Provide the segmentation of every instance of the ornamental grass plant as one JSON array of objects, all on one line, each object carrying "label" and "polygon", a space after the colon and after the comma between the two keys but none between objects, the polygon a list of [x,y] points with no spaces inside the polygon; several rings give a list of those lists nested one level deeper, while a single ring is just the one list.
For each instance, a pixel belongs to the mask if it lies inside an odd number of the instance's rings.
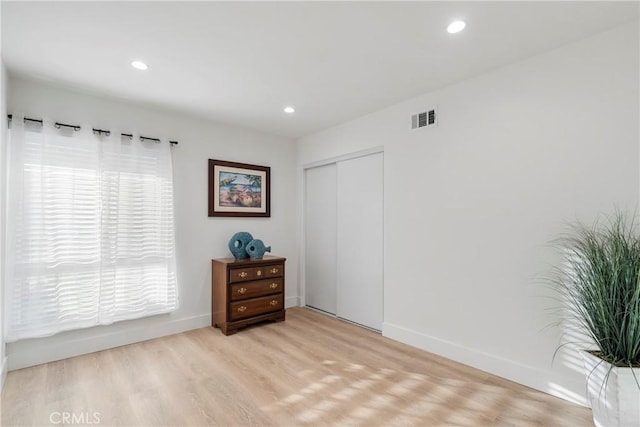
[{"label": "ornamental grass plant", "polygon": [[637,231],[636,217],[629,218],[621,212],[616,212],[613,216],[596,221],[591,227],[580,223],[573,225],[568,233],[556,241],[566,255],[564,267],[557,270],[552,281],[561,294],[564,308],[582,332],[591,337],[598,347],[598,351],[592,352],[597,356],[615,366],[635,368],[640,367],[640,237]]}]

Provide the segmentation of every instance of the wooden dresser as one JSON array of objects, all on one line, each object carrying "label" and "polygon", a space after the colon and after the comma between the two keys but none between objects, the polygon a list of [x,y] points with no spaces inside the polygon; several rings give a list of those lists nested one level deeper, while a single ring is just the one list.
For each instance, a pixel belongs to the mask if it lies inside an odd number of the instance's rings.
[{"label": "wooden dresser", "polygon": [[281,321],[285,320],[284,298],[285,278],[285,258],[266,255],[262,260],[225,258],[212,260],[212,326],[220,328],[226,336],[235,333],[238,329],[257,322],[268,320]]}]

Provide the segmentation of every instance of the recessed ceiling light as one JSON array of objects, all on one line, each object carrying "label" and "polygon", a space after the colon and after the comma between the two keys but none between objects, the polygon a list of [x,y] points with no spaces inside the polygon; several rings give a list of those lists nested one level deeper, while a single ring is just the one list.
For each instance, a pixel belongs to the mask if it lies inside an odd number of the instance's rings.
[{"label": "recessed ceiling light", "polygon": [[139,70],[146,70],[148,69],[148,65],[141,61],[137,60],[131,62],[131,66]]},{"label": "recessed ceiling light", "polygon": [[466,23],[464,21],[458,20],[450,23],[447,28],[447,32],[452,34],[457,33],[461,31],[466,27]]},{"label": "recessed ceiling light", "polygon": [[291,114],[295,112],[295,109],[293,107],[289,106],[287,107],[285,107],[284,110],[285,113]]}]

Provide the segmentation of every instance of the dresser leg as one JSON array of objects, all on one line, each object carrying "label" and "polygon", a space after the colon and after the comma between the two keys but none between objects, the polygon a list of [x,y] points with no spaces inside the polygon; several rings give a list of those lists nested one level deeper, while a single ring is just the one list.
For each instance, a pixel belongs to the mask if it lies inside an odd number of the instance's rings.
[{"label": "dresser leg", "polygon": [[226,336],[235,334],[238,330],[238,328],[230,328],[225,324],[220,327],[220,328],[223,334],[226,335]]},{"label": "dresser leg", "polygon": [[277,318],[276,317],[276,322],[280,322],[285,321],[286,314],[286,310],[282,310],[282,311],[281,315]]}]

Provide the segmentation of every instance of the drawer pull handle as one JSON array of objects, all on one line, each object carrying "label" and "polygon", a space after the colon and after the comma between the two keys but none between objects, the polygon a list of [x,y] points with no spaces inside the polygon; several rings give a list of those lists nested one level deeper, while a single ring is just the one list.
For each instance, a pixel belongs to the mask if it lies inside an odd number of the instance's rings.
[{"label": "drawer pull handle", "polygon": [[270,286],[271,289],[275,289],[278,288],[278,283],[271,283]]},{"label": "drawer pull handle", "polygon": [[270,305],[273,306],[274,306],[278,305],[278,301],[276,300],[272,300],[271,302],[270,300]]},{"label": "drawer pull handle", "polygon": [[241,272],[237,275],[241,278],[246,278],[248,275],[249,274],[244,271]]},{"label": "drawer pull handle", "polygon": [[279,269],[278,271],[278,268],[272,268],[270,271],[270,273],[274,274],[278,273]]},{"label": "drawer pull handle", "polygon": [[245,306],[241,306],[237,308],[237,311],[241,313],[244,313],[242,312],[246,311],[247,307]]},{"label": "drawer pull handle", "polygon": [[256,274],[258,277],[262,276],[262,272],[261,270],[257,270]]},{"label": "drawer pull handle", "polygon": [[247,289],[243,287],[242,287],[238,289],[237,288],[237,293],[241,294],[245,294],[247,291]]}]

